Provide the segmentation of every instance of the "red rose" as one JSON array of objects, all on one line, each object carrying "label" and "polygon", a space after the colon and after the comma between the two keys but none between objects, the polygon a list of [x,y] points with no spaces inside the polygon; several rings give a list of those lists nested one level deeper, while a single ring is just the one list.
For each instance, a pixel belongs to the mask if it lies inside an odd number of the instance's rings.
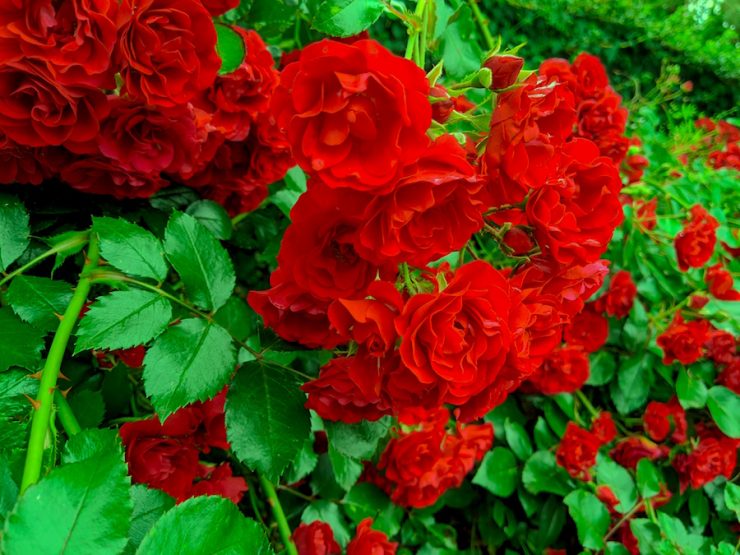
[{"label": "red rose", "polygon": [[740,396],[740,357],[735,356],[719,374],[716,379],[716,383],[723,385],[733,391]]},{"label": "red rose", "polygon": [[622,270],[614,274],[609,285],[609,289],[603,299],[603,309],[608,315],[620,318],[624,318],[630,314],[637,293],[637,289],[631,275],[628,271]]},{"label": "red rose", "polygon": [[410,61],[394,55],[375,40],[360,40],[351,44],[324,40],[307,46],[301,51],[299,60],[287,66],[282,72],[279,86],[275,92],[272,106],[280,127],[286,130],[297,163],[307,172],[319,175],[329,187],[349,187],[364,191],[385,192],[392,188],[403,161],[413,160],[428,143],[426,132],[431,122],[431,107],[428,100],[429,84],[423,71]]},{"label": "red rose", "polygon": [[371,358],[346,357],[333,359],[321,369],[319,377],[304,384],[301,389],[309,395],[305,407],[315,411],[318,415],[327,420],[355,423],[365,420],[374,421],[390,413],[390,407],[380,397],[379,363]]},{"label": "red rose", "polygon": [[610,455],[617,463],[628,469],[635,469],[640,459],[647,458],[652,461],[667,457],[670,451],[667,447],[657,445],[651,441],[644,437],[632,436],[622,440],[611,450]]},{"label": "red rose", "polygon": [[38,158],[42,154],[41,150],[18,145],[7,139],[3,139],[0,132],[0,183],[9,185],[15,183],[37,185],[53,175]]},{"label": "red rose", "polygon": [[697,268],[707,263],[712,256],[716,242],[716,230],[719,226],[719,222],[700,205],[696,205],[691,208],[691,218],[677,235],[675,239],[674,244],[678,260],[679,268],[683,271],[687,271],[690,267]]},{"label": "red rose", "polygon": [[638,154],[634,154],[627,156],[623,163],[623,172],[627,178],[628,185],[639,182],[642,178],[644,171],[649,165],[649,161],[645,156]]},{"label": "red rose", "polygon": [[358,524],[355,536],[347,546],[347,555],[395,555],[398,545],[397,543],[390,542],[384,533],[371,529],[372,518],[365,518]]},{"label": "red rose", "polygon": [[239,6],[240,0],[200,0],[204,6],[213,17],[218,16],[223,14],[226,12]]},{"label": "red rose", "polygon": [[[493,114],[485,154],[481,161],[483,173],[488,176],[494,206],[521,203],[530,191],[543,186],[546,180],[555,174],[558,167],[558,152],[561,145],[572,133],[575,116],[572,94],[562,85],[550,86],[533,75],[524,81],[520,87],[499,95],[496,109]],[[506,213],[499,213],[499,217],[506,219]]]},{"label": "red rose", "polygon": [[131,96],[144,98],[148,104],[167,107],[186,103],[213,83],[221,63],[216,51],[216,31],[210,15],[199,0],[123,0],[120,8],[124,22],[119,33],[119,40],[116,50],[116,61],[120,66],[125,92]]},{"label": "red rose", "polygon": [[404,365],[424,384],[432,384],[439,388],[446,403],[462,405],[491,388],[512,388],[514,383],[499,383],[498,379],[506,362],[513,340],[509,322],[514,294],[505,276],[485,262],[476,261],[460,267],[444,289],[433,293],[420,293],[410,298],[396,322],[396,328],[401,337],[400,354]]},{"label": "red rose", "polygon": [[581,347],[585,351],[589,353],[595,352],[605,344],[609,333],[609,323],[607,319],[593,308],[592,305],[587,305],[585,309],[574,317],[569,326],[566,327],[564,335],[566,343],[571,346]]},{"label": "red rose", "polygon": [[705,279],[710,292],[715,298],[723,300],[734,301],[740,300],[740,292],[734,289],[734,280],[731,273],[720,264],[722,263],[717,263],[706,270]]},{"label": "red rose", "polygon": [[614,493],[608,485],[600,485],[596,487],[596,497],[608,508],[609,512],[612,517],[620,515],[619,511],[616,511],[616,507],[620,502]]},{"label": "red rose", "polygon": [[657,208],[657,198],[653,198],[648,201],[637,200],[634,205],[635,211],[635,220],[643,229],[651,231],[657,226],[656,212]]},{"label": "red rose", "polygon": [[87,193],[110,195],[118,199],[131,198],[148,198],[161,189],[169,185],[167,181],[157,175],[142,174],[120,168],[116,162],[102,156],[81,158],[62,169],[61,179],[77,190]]},{"label": "red rose", "polygon": [[299,555],[341,555],[341,548],[334,538],[333,532],[331,528],[327,523],[317,520],[308,524],[302,523],[293,531],[292,538],[296,545]]},{"label": "red rose", "polygon": [[517,256],[526,255],[535,248],[535,243],[530,233],[522,227],[517,226],[509,229],[505,234],[503,238],[503,241],[508,248]]},{"label": "red rose", "polygon": [[706,352],[706,357],[713,361],[717,365],[728,364],[734,360],[737,355],[737,339],[730,333],[722,330],[712,329],[704,345]]},{"label": "red rose", "polygon": [[125,365],[131,368],[141,368],[143,365],[143,361],[146,354],[146,347],[142,346],[138,346],[126,349],[115,350],[114,353]]},{"label": "red rose", "polygon": [[461,485],[465,477],[490,449],[493,442],[493,429],[490,424],[457,426],[455,433],[445,433],[445,426],[450,417],[447,409],[441,409],[431,418],[422,424],[421,430],[401,433],[390,441],[381,456],[377,468],[381,473],[376,480],[395,504],[406,507],[423,508],[434,504],[447,490]]},{"label": "red rose", "polygon": [[270,328],[285,340],[298,342],[309,348],[317,348],[332,349],[338,345],[347,341],[347,338],[338,335],[330,326],[327,314],[329,302],[317,299],[286,278],[284,272],[278,269],[271,276],[270,281],[272,288],[265,291],[251,291],[248,295],[248,303],[263,318],[265,326]]},{"label": "red rose", "polygon": [[718,434],[715,434],[701,438],[697,447],[687,455],[682,453],[674,458],[673,464],[678,472],[682,490],[689,484],[695,490],[715,480],[718,476],[723,476],[728,479],[732,477],[737,461],[738,441]]},{"label": "red rose", "polygon": [[94,140],[101,153],[108,158],[115,161],[121,169],[148,175],[163,173],[191,172],[198,147],[194,115],[190,110],[183,108],[165,110],[148,106],[139,101],[112,96],[110,100],[111,111],[107,119],[102,122],[100,135]]},{"label": "red rose", "polygon": [[524,65],[524,59],[520,57],[511,55],[493,55],[483,62],[482,66],[491,70],[492,76],[492,83],[489,88],[492,90],[499,90],[507,88],[511,86],[516,82],[520,72]]},{"label": "red rose", "polygon": [[232,468],[227,462],[216,466],[199,464],[198,481],[193,484],[189,493],[189,497],[204,495],[214,495],[223,497],[230,500],[237,505],[240,502],[248,488],[246,480],[240,476],[234,476]]},{"label": "red rose", "polygon": [[606,249],[616,227],[622,222],[623,214],[618,195],[621,184],[615,165],[608,159],[600,156],[595,144],[584,139],[574,139],[563,147],[562,177],[535,191],[527,202],[526,211],[527,217],[534,230],[534,235],[543,252],[564,264],[576,262],[595,262]]},{"label": "red rose", "polygon": [[373,356],[380,357],[392,350],[395,346],[397,335],[394,324],[395,318],[402,308],[404,303],[402,296],[392,283],[384,281],[373,281],[368,288],[367,293],[371,298],[357,300],[343,299],[338,299],[330,305],[328,312],[329,319],[333,328],[342,336],[350,337],[364,348]]},{"label": "red rose", "polygon": [[593,98],[602,96],[603,92],[609,85],[606,69],[599,58],[583,51],[577,56],[573,62],[571,70],[576,78],[577,87],[576,88],[579,98]]},{"label": "red rose", "polygon": [[604,411],[599,413],[592,421],[591,431],[599,440],[603,444],[607,444],[614,440],[617,434],[617,429],[612,417],[611,413]]},{"label": "red rose", "polygon": [[99,132],[99,121],[107,114],[108,106],[106,96],[97,89],[74,85],[66,86],[60,83],[55,75],[46,67],[22,61],[0,65],[0,134],[20,145],[40,147],[54,145],[63,145],[73,147],[78,143],[84,143],[96,137]]},{"label": "red rose", "polygon": [[564,346],[553,351],[533,375],[528,378],[528,382],[539,392],[546,395],[554,395],[560,393],[571,393],[581,388],[588,379],[590,372],[590,364],[586,353],[579,347]]},{"label": "red rose", "polygon": [[681,314],[677,312],[668,328],[657,338],[657,345],[662,348],[664,353],[663,364],[671,364],[675,359],[685,365],[692,364],[701,358],[703,346],[708,337],[709,329],[709,322],[702,319],[685,322]]},{"label": "red rose", "polygon": [[318,299],[329,300],[340,298],[364,298],[367,288],[379,273],[382,278],[394,278],[397,271],[396,266],[386,262],[380,267],[363,258],[356,250],[355,246],[358,239],[358,231],[361,221],[359,217],[366,202],[365,196],[352,191],[332,189],[317,181],[311,181],[306,193],[301,196],[291,211],[292,223],[285,232],[277,259],[280,269],[290,275],[297,285]]},{"label": "red rose", "polygon": [[568,422],[565,432],[556,451],[556,460],[558,465],[562,467],[574,478],[586,481],[590,480],[590,469],[596,462],[596,458],[601,442],[595,435],[572,422]]},{"label": "red rose", "polygon": [[0,11],[0,63],[13,62],[30,59],[43,62],[51,68],[57,82],[72,85],[86,85],[111,89],[115,87],[111,59],[117,36],[116,20],[119,3],[115,0],[63,0],[52,2],[48,0],[4,1]]},{"label": "red rose", "polygon": [[653,401],[648,404],[643,415],[643,421],[646,434],[654,441],[661,442],[670,436],[670,440],[675,443],[681,443],[685,441],[687,437],[687,424],[685,412],[675,397],[667,403]]},{"label": "red rose", "polygon": [[601,154],[612,159],[615,164],[620,164],[626,155],[629,145],[629,141],[624,135],[628,113],[621,105],[622,97],[610,90],[597,100],[587,100],[578,105],[578,136],[592,140],[598,146]]},{"label": "red rose", "polygon": [[187,407],[193,410],[197,410],[201,421],[199,428],[195,433],[197,442],[200,449],[204,452],[208,453],[212,447],[224,450],[230,449],[230,445],[227,439],[225,424],[225,415],[224,411],[227,389],[225,388],[212,399],[202,402],[197,402]]},{"label": "red rose", "polygon": [[244,42],[246,50],[245,58],[239,67],[231,73],[218,76],[213,84],[203,95],[204,109],[213,115],[210,124],[225,136],[227,140],[238,141],[244,140],[250,132],[250,125],[259,115],[267,112],[273,91],[277,85],[279,75],[274,66],[274,61],[263,40],[256,32],[233,26],[232,29],[239,34]]},{"label": "red rose", "polygon": [[375,195],[369,199],[364,218],[365,222],[358,236],[358,249],[362,256],[379,264],[386,262],[398,263],[407,262],[415,266],[422,266],[464,246],[473,234],[483,227],[482,214],[487,206],[482,189],[484,182],[476,177],[474,168],[467,162],[466,153],[452,136],[444,134],[415,163],[404,168],[402,177],[392,192],[382,196]]},{"label": "red rose", "polygon": [[454,109],[454,104],[449,94],[444,86],[438,84],[431,87],[430,90],[429,96],[435,100],[431,102],[432,114],[432,118],[439,123],[444,123],[448,120]]},{"label": "red rose", "polygon": [[125,448],[130,474],[134,482],[146,484],[154,488],[160,489],[179,500],[183,500],[189,496],[191,486],[199,471],[198,451],[190,437],[186,435],[174,437],[163,428],[156,419],[125,423],[119,431]]}]

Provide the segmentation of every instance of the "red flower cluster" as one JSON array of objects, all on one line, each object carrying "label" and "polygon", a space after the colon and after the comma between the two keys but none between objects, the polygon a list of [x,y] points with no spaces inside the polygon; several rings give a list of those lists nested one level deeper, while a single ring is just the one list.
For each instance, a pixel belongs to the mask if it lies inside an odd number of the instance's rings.
[{"label": "red flower cluster", "polygon": [[663,349],[663,364],[670,364],[676,360],[685,365],[692,364],[702,357],[704,344],[709,338],[710,325],[708,321],[700,319],[684,321],[682,314],[678,311],[668,328],[657,338],[657,345]]},{"label": "red flower cluster", "polygon": [[[204,189],[204,195],[223,203],[232,213],[254,209],[266,195],[266,186],[284,175],[291,162],[287,146],[267,114],[270,99],[277,83],[277,73],[265,44],[255,32],[234,28],[244,42],[247,56],[238,69],[226,75],[217,75],[221,62],[215,50],[217,35],[211,16],[225,11],[236,2],[189,0],[95,1],[61,0],[42,8],[37,1],[13,2],[0,9],[0,181],[36,184],[55,175],[78,190],[122,198],[148,197],[174,182]],[[117,78],[121,85],[119,94],[105,94],[116,88]]]},{"label": "red flower cluster", "polygon": [[[299,555],[341,555],[341,548],[334,538],[333,531],[327,523],[318,520],[307,524],[303,523],[295,529],[292,536],[297,548]],[[355,536],[347,545],[347,555],[395,555],[399,544],[389,541],[384,533],[371,528],[372,524],[372,518],[365,518],[358,524]]]},{"label": "red flower cluster", "polygon": [[700,205],[695,205],[690,210],[691,218],[676,236],[674,242],[679,267],[682,271],[686,271],[690,268],[698,268],[704,266],[712,256],[716,242],[716,230],[719,226],[719,222]]},{"label": "red flower cluster", "polygon": [[677,398],[673,397],[669,402],[665,403],[654,401],[650,402],[647,406],[643,416],[643,420],[645,431],[650,438],[657,442],[661,442],[667,439],[675,443],[681,443],[687,440],[687,426],[686,415],[684,410],[679,403]]},{"label": "red flower cluster", "polygon": [[606,70],[598,58],[585,52],[578,55],[572,64],[562,59],[547,59],[540,65],[539,73],[550,81],[555,81],[566,84],[573,94],[578,117],[577,122],[577,136],[592,140],[598,145],[601,155],[610,157],[618,165],[623,161],[631,142],[624,136],[628,112],[621,104],[621,96],[617,94],[609,84]]},{"label": "red flower cluster", "polygon": [[710,166],[716,169],[725,168],[732,168],[736,170],[740,170],[740,129],[726,121],[722,120],[715,122],[708,118],[700,118],[695,122],[696,128],[707,130],[710,134],[705,140],[705,144],[710,148],[710,152],[708,156],[708,162]]},{"label": "red flower cluster", "polygon": [[632,309],[637,292],[637,288],[630,273],[624,270],[620,270],[613,275],[610,282],[609,287],[605,295],[599,298],[596,302],[597,307],[608,315],[621,319],[627,317]]},{"label": "red flower cluster", "polygon": [[376,469],[369,468],[365,476],[386,492],[394,503],[401,506],[421,508],[432,505],[449,489],[459,487],[466,476],[490,449],[493,443],[493,427],[489,424],[463,426],[458,423],[452,434],[446,431],[450,415],[448,409],[442,408],[428,414],[416,431],[400,431],[387,445],[381,456]]},{"label": "red flower cluster", "polygon": [[688,486],[697,489],[719,477],[731,478],[737,463],[737,451],[740,446],[740,440],[729,438],[716,429],[701,425],[696,425],[699,439],[698,445],[690,452],[677,455],[672,462],[679,475],[681,491],[685,490]]},{"label": "red flower cluster", "polygon": [[565,432],[556,451],[556,458],[557,464],[565,469],[572,477],[586,481],[590,480],[590,469],[596,462],[596,458],[599,448],[613,440],[616,436],[616,428],[610,413],[602,412],[592,422],[591,431],[585,430],[573,422],[568,422]]},{"label": "red flower cluster", "polygon": [[634,470],[641,459],[646,458],[652,461],[669,456],[670,449],[666,446],[660,446],[644,437],[638,436],[630,436],[618,442],[616,446],[611,450],[610,455],[617,463],[627,468]]},{"label": "red flower cluster", "polygon": [[149,419],[126,423],[119,430],[124,445],[130,474],[134,482],[143,483],[167,493],[180,502],[191,497],[201,495],[219,495],[238,503],[248,488],[243,477],[234,476],[229,462],[216,465],[200,462],[200,453],[209,454],[212,448],[225,450],[229,449],[224,422],[224,405],[226,394],[225,390],[211,400],[203,403],[198,402],[178,410],[162,424],[156,416]]}]

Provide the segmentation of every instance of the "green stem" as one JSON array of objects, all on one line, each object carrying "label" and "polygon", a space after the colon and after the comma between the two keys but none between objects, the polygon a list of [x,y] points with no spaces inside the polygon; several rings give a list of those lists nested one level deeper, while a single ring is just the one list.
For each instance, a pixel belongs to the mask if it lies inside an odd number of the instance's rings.
[{"label": "green stem", "polygon": [[488,20],[481,11],[478,5],[478,0],[468,0],[468,3],[482,33],[488,49],[491,50],[495,47],[495,41],[488,27]]},{"label": "green stem", "polygon": [[59,390],[56,390],[54,398],[59,419],[68,436],[72,436],[78,433],[82,430],[80,425],[74,414],[73,410],[64,396]]},{"label": "green stem", "polygon": [[42,370],[38,396],[36,400],[23,475],[21,483],[21,493],[38,481],[41,474],[45,439],[49,427],[54,395],[61,366],[69,340],[80,313],[87,299],[91,286],[90,271],[97,266],[99,255],[99,246],[95,236],[91,234],[86,262],[80,275],[79,281],[72,298],[62,318],[52,341],[46,361]]},{"label": "green stem", "polygon": [[41,254],[22,266],[4,276],[0,281],[0,287],[18,275],[22,274],[26,271],[49,257],[69,249],[83,244],[88,241],[88,233],[81,233],[59,243],[50,249]]},{"label": "green stem", "polygon": [[599,413],[593,406],[589,400],[581,390],[578,390],[575,392],[576,396],[583,405],[593,417],[597,416]]},{"label": "green stem", "polygon": [[285,551],[290,555],[298,555],[297,549],[291,538],[291,531],[289,525],[273,484],[263,475],[259,473],[259,479],[263,490],[266,496],[275,518],[280,536],[285,547]]},{"label": "green stem", "polygon": [[418,64],[421,69],[425,68],[427,44],[427,38],[429,22],[429,13],[430,11],[425,5],[426,0],[419,0],[419,4],[422,4],[422,26],[419,37],[419,41]]}]

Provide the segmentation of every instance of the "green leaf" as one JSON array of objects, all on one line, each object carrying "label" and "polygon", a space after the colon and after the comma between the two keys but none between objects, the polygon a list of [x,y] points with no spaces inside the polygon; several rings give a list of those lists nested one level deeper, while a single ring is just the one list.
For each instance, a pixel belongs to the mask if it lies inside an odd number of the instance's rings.
[{"label": "green leaf", "polygon": [[545,492],[552,493],[563,496],[571,491],[569,476],[564,469],[557,465],[555,455],[548,451],[537,451],[527,460],[522,473],[522,482],[525,487],[530,493],[537,494]]},{"label": "green leaf", "polygon": [[65,445],[62,457],[62,463],[67,464],[74,463],[89,459],[96,457],[105,456],[112,452],[120,451],[120,441],[116,431],[107,429],[91,429],[82,431],[69,438]]},{"label": "green leaf", "polygon": [[637,485],[640,494],[643,498],[648,499],[656,495],[660,492],[662,480],[660,472],[651,460],[647,458],[643,458],[638,461],[636,469]]},{"label": "green leaf", "polygon": [[707,387],[701,378],[689,373],[683,366],[679,370],[676,386],[676,393],[681,406],[686,409],[693,408],[701,409],[706,405],[707,397]]},{"label": "green leaf", "polygon": [[214,315],[214,320],[224,328],[234,337],[240,341],[245,341],[249,335],[253,328],[253,324],[256,320],[254,312],[250,310],[244,300],[233,295]]},{"label": "green leaf", "polygon": [[89,310],[80,320],[75,347],[75,353],[93,349],[123,349],[145,344],[160,334],[168,325],[172,317],[172,309],[170,303],[157,293],[133,289],[126,291],[116,291],[99,298],[91,306]]},{"label": "green leaf", "polygon": [[87,389],[73,391],[73,394],[68,397],[69,404],[79,423],[82,428],[97,428],[102,422],[105,415],[105,405],[102,396],[100,392]]},{"label": "green leaf", "polygon": [[13,309],[16,314],[23,320],[44,331],[51,331],[57,328],[60,321],[58,316],[64,313],[73,295],[72,286],[66,282],[52,280],[48,278],[21,275],[14,278],[6,293],[5,300]]},{"label": "green leaf", "polygon": [[211,232],[217,239],[226,240],[231,237],[233,229],[231,220],[228,214],[224,208],[216,202],[209,200],[200,200],[188,206],[186,213],[192,216],[196,219]]},{"label": "green leaf", "polygon": [[539,545],[541,551],[553,544],[559,537],[566,520],[565,510],[562,501],[556,497],[549,496],[539,512],[538,519],[537,545]]},{"label": "green leaf", "polygon": [[41,360],[41,352],[44,346],[43,336],[44,332],[20,320],[13,312],[10,307],[1,307],[0,312],[0,360],[0,372],[14,366],[36,370]]},{"label": "green leaf", "polygon": [[740,439],[740,396],[724,386],[714,386],[708,390],[708,397],[707,404],[710,414],[721,431],[728,436],[734,439]]},{"label": "green leaf", "polygon": [[19,500],[13,512],[8,516],[3,541],[2,552],[8,555],[16,555],[55,553],[120,553],[126,545],[132,509],[126,465],[119,448],[117,452],[87,459],[56,468],[37,484],[29,488]]},{"label": "green leaf", "polygon": [[599,454],[597,458],[597,463],[595,467],[597,482],[600,484],[609,486],[619,501],[616,510],[623,514],[629,511],[636,505],[638,498],[635,483],[630,473],[623,467],[607,457]]},{"label": "green leaf", "polygon": [[167,329],[148,349],[144,361],[144,381],[147,394],[151,397],[155,409],[160,418],[165,419],[179,408],[196,401],[204,401],[216,395],[226,384],[236,365],[236,350],[228,333],[220,326],[201,319],[192,318],[183,320],[178,324]]},{"label": "green leaf", "polygon": [[604,350],[600,350],[590,355],[590,375],[587,384],[596,386],[600,385],[604,385],[610,382],[614,375],[616,368],[616,362],[612,353]]},{"label": "green leaf", "polygon": [[506,436],[506,440],[510,448],[519,459],[523,461],[527,459],[531,456],[533,451],[530,439],[526,431],[522,425],[507,419],[504,425]]},{"label": "green leaf", "polygon": [[222,62],[219,71],[221,75],[228,74],[236,70],[242,63],[245,57],[246,52],[244,42],[240,34],[227,25],[216,23],[215,28],[217,35],[216,51]]},{"label": "green leaf", "polygon": [[332,422],[328,421],[324,423],[329,442],[337,452],[350,457],[367,460],[373,456],[380,440],[386,436],[390,425],[388,417],[374,422],[364,421],[354,424],[347,424],[340,422]]},{"label": "green leaf", "polygon": [[31,406],[26,395],[32,398],[36,396],[39,386],[39,382],[31,377],[27,372],[20,370],[12,370],[6,372],[0,373],[0,414],[5,418],[12,418],[29,412]]},{"label": "green leaf", "polygon": [[630,523],[630,527],[638,542],[640,555],[657,555],[655,548],[661,541],[661,532],[659,527],[648,519],[640,518],[635,518]]},{"label": "green leaf", "polygon": [[445,59],[445,68],[448,74],[455,79],[459,79],[470,73],[478,70],[481,66],[483,52],[476,40],[471,40],[471,36],[475,35],[476,29],[471,10],[464,3],[451,17],[447,26],[441,38],[442,52],[440,58]]},{"label": "green leaf", "polygon": [[612,398],[619,413],[625,415],[641,407],[647,402],[651,380],[650,367],[652,357],[648,356],[642,351],[622,361],[619,368],[616,381],[612,382],[611,391]]},{"label": "green leaf", "polygon": [[[703,531],[709,520],[709,501],[702,490],[692,490],[689,494],[688,498],[692,527],[694,530]],[[740,515],[737,516],[740,520]]]},{"label": "green leaf", "polygon": [[24,206],[17,198],[4,194],[0,194],[0,271],[5,271],[11,263],[23,254],[29,243],[29,216]]},{"label": "green leaf", "polygon": [[343,500],[342,506],[349,517],[356,525],[365,518],[373,518],[373,528],[381,531],[391,537],[399,532],[401,520],[404,514],[403,508],[394,505],[385,493],[374,485],[368,482],[360,482],[352,487]]},{"label": "green leaf", "polygon": [[363,466],[359,460],[337,451],[333,445],[329,443],[328,454],[334,474],[334,478],[339,486],[346,491],[350,489],[356,483],[362,472]]},{"label": "green leaf", "polygon": [[68,231],[43,240],[50,246],[56,249],[55,261],[52,270],[52,275],[64,262],[67,258],[81,252],[88,243],[89,235],[89,231]]},{"label": "green leaf", "polygon": [[349,541],[352,535],[344,517],[337,504],[323,499],[314,502],[306,507],[301,516],[301,522],[307,524],[317,520],[325,522],[330,526],[338,543],[343,546]]},{"label": "green leaf", "polygon": [[355,35],[367,29],[377,20],[384,10],[384,3],[380,0],[324,0],[318,5],[311,24],[314,29],[331,36],[344,37]]},{"label": "green leaf", "polygon": [[131,495],[133,502],[133,511],[129,534],[129,543],[127,547],[127,553],[134,553],[135,549],[140,545],[146,535],[156,522],[169,510],[175,505],[175,500],[164,492],[156,489],[150,489],[143,485],[137,484],[132,487],[131,491]]},{"label": "green leaf", "polygon": [[164,247],[168,258],[180,276],[191,299],[195,304],[208,310],[215,310],[222,306],[230,296],[234,288],[235,278],[233,266],[227,252],[210,231],[190,215],[174,212],[169,221],[165,233]]},{"label": "green leaf", "polygon": [[740,519],[740,486],[737,485],[731,482],[728,482],[725,487],[724,494],[724,498],[727,508],[735,512],[736,515],[739,521]]},{"label": "green leaf", "polygon": [[214,496],[203,496],[189,499],[166,512],[154,525],[145,536],[136,555],[159,555],[175,553],[182,555],[209,555],[217,553],[231,554],[235,555],[245,553],[256,555],[272,555],[273,551],[262,527],[256,522],[243,516],[234,503],[222,497]]},{"label": "green leaf", "polygon": [[273,481],[277,479],[284,468],[294,459],[310,432],[310,422],[308,410],[304,409],[305,397],[292,377],[281,370],[254,363],[247,363],[241,368],[229,390],[226,405],[226,424],[228,438],[237,457],[251,468],[266,475]]},{"label": "green leaf", "polygon": [[630,553],[626,547],[622,543],[610,541],[606,543],[605,555],[630,555]]},{"label": "green leaf", "polygon": [[161,281],[166,278],[168,271],[161,242],[152,233],[137,225],[120,218],[101,217],[93,219],[93,231],[99,235],[101,254],[106,261],[119,270],[127,274]]},{"label": "green leaf", "polygon": [[508,449],[501,447],[495,447],[485,455],[481,464],[472,481],[473,483],[482,487],[495,495],[502,497],[508,497],[515,491],[518,481],[518,477],[519,471],[516,460],[512,452]]},{"label": "green leaf", "polygon": [[603,549],[605,545],[603,539],[609,528],[611,519],[608,510],[604,505],[594,494],[581,490],[575,490],[566,496],[563,501],[568,507],[570,515],[576,525],[579,541],[585,547],[591,549]]},{"label": "green leaf", "polygon": [[636,351],[645,346],[649,338],[650,331],[647,314],[641,302],[636,300],[623,327],[622,340],[627,350],[632,351]]},{"label": "green leaf", "polygon": [[266,39],[276,37],[293,24],[297,15],[296,4],[290,5],[283,0],[254,0],[247,20],[250,27],[259,32],[262,37]]},{"label": "green leaf", "polygon": [[554,446],[558,443],[558,439],[551,431],[546,421],[542,416],[538,416],[534,429],[534,438],[536,446],[538,450],[547,450]]}]

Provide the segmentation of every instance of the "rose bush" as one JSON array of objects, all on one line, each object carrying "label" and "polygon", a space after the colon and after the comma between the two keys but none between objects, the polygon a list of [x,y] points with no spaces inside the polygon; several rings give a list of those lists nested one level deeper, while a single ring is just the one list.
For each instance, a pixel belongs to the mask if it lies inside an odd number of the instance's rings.
[{"label": "rose bush", "polygon": [[[740,437],[738,162],[738,122],[666,107],[690,89],[660,82],[652,95],[626,101],[611,85],[607,66],[592,53],[531,63],[524,49],[497,46],[478,3],[205,1],[9,0],[0,9],[0,450],[0,507],[3,553],[288,553],[292,555],[563,553],[730,555],[736,547],[740,509],[737,460]],[[391,37],[408,36],[404,50]]]}]

